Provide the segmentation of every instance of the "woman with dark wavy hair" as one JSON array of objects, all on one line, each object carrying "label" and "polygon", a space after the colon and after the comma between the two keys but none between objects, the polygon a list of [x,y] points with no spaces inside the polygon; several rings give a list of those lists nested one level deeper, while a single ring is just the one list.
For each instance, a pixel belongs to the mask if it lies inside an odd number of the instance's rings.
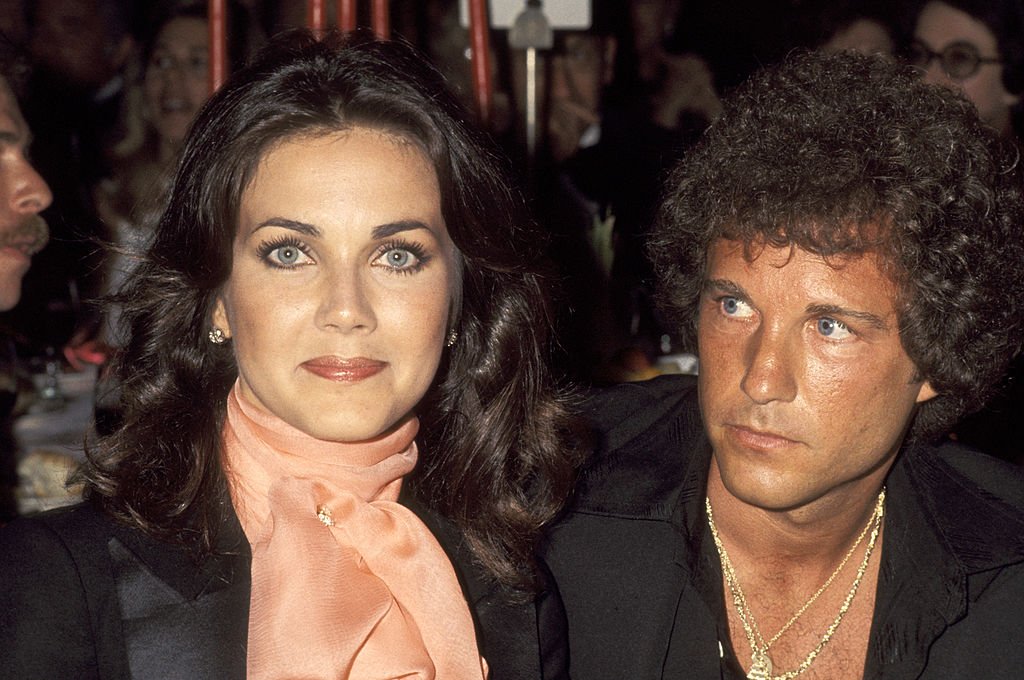
[{"label": "woman with dark wavy hair", "polygon": [[537,638],[559,642],[560,604],[545,588],[532,552],[539,531],[561,507],[574,479],[576,454],[566,443],[571,420],[545,365],[549,316],[538,268],[540,246],[494,157],[469,126],[437,75],[406,45],[330,35],[319,41],[303,31],[278,38],[205,105],[192,128],[156,238],[122,295],[130,338],[114,366],[123,385],[121,424],[90,451],[84,471],[86,504],[11,524],[0,536],[0,665],[18,677],[483,678],[561,677],[564,655]]}]

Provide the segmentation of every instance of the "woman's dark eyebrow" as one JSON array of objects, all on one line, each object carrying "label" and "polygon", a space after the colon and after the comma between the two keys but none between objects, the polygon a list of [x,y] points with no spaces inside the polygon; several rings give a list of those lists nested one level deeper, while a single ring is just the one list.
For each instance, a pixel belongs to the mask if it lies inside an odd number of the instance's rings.
[{"label": "woman's dark eyebrow", "polygon": [[318,237],[322,235],[321,230],[314,225],[298,221],[280,217],[272,217],[259,223],[253,230],[254,232],[265,227],[277,227],[284,228],[296,231],[312,237]]},{"label": "woman's dark eyebrow", "polygon": [[[259,223],[253,231],[266,227],[278,227],[293,230],[312,237],[320,237],[322,233],[321,229],[312,224],[281,217],[272,217]],[[429,230],[429,226],[424,222],[417,220],[399,220],[374,227],[371,234],[372,238],[376,240],[384,239],[401,232],[420,229]]]},{"label": "woman's dark eyebrow", "polygon": [[389,237],[401,232],[413,230],[424,229],[430,231],[429,226],[424,222],[417,220],[399,220],[399,221],[383,224],[374,228],[372,232],[372,239],[379,240]]}]

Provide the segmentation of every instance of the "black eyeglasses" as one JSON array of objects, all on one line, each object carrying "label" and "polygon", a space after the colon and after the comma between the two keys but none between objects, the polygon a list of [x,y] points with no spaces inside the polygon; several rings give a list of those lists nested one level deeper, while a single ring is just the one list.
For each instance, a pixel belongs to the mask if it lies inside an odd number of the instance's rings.
[{"label": "black eyeglasses", "polygon": [[918,41],[913,41],[907,51],[906,56],[909,63],[923,70],[927,69],[932,60],[938,59],[942,69],[949,78],[959,81],[969,78],[977,73],[982,64],[1001,63],[1001,59],[994,57],[982,57],[975,46],[967,42],[960,41],[949,44],[945,48],[938,52],[933,51],[925,45]]}]

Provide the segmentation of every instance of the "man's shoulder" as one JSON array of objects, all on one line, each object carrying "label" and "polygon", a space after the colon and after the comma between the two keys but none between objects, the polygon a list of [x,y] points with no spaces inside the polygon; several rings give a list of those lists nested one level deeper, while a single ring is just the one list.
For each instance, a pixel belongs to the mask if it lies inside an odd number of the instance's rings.
[{"label": "man's shoulder", "polygon": [[918,447],[907,463],[910,480],[920,504],[952,553],[968,574],[1013,564],[1024,563],[1024,469],[952,442],[933,447]]},{"label": "man's shoulder", "polygon": [[946,443],[932,449],[936,458],[951,469],[953,473],[985,492],[985,498],[1014,508],[1024,513],[1024,468],[970,448],[953,443]]},{"label": "man's shoulder", "polygon": [[[1006,640],[1019,639],[1024,628],[1019,612],[1024,605],[1024,469],[950,442],[936,447],[915,447],[905,461],[907,488],[900,482],[900,492],[916,497],[916,507],[927,521],[927,528],[911,518],[900,543],[910,559],[902,564],[908,569],[905,584],[915,583],[909,588],[925,612],[940,613],[947,623],[928,649],[926,670],[920,678],[980,677],[989,678],[1018,678],[1024,655]],[[932,549],[925,536],[930,528],[939,540]],[[923,580],[932,582],[931,591],[915,590]]]},{"label": "man's shoulder", "polygon": [[702,445],[703,438],[694,378],[687,376],[667,376],[637,383],[626,383],[592,393],[585,404],[584,415],[591,428],[593,452],[582,473],[573,509],[577,511],[629,515],[639,514],[646,517],[663,516],[671,510],[675,496],[687,477],[694,449]]},{"label": "man's shoulder", "polygon": [[92,504],[84,502],[20,518],[5,526],[0,533],[0,544],[24,543],[50,547],[61,545],[64,549],[74,552],[80,549],[90,550],[100,548],[105,544],[104,537],[110,538],[118,529],[115,522]]}]

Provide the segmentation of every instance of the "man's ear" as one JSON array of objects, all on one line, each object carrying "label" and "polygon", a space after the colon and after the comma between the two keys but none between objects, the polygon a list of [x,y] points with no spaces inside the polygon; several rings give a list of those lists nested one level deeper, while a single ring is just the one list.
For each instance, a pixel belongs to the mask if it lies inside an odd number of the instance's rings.
[{"label": "man's ear", "polygon": [[226,338],[230,338],[232,335],[229,318],[224,300],[223,295],[219,295],[216,300],[215,306],[211,316],[212,326],[221,330]]},{"label": "man's ear", "polygon": [[935,397],[938,396],[938,392],[932,387],[929,381],[925,381],[921,385],[915,402],[919,404],[926,402]]}]

